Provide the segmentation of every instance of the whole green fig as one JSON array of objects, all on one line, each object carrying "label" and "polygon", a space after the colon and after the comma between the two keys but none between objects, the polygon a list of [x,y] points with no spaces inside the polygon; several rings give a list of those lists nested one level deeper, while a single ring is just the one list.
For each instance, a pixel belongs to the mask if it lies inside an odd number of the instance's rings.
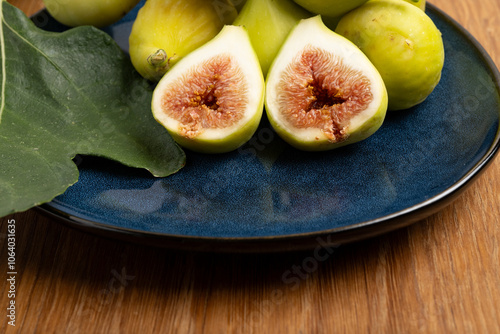
[{"label": "whole green fig", "polygon": [[389,110],[395,110],[407,109],[422,102],[429,96],[440,81],[445,57],[444,45],[441,33],[429,16],[417,7],[401,0],[372,0],[343,16],[336,28],[336,32],[349,39],[365,53],[381,74],[387,88],[389,99]]},{"label": "whole green fig", "polygon": [[[426,0],[402,0],[400,1],[405,1],[419,8],[424,11],[425,11],[426,5]],[[375,1],[377,0],[373,0],[371,1]]]},{"label": "whole green fig", "polygon": [[266,75],[271,64],[279,50],[292,28],[302,19],[311,16],[311,14],[299,6],[289,0],[247,0],[246,4],[234,22],[234,25],[241,25],[245,27],[250,37],[254,49],[258,56],[264,76]]},{"label": "whole green fig", "polygon": [[214,2],[203,0],[148,0],[144,6],[139,11],[129,38],[129,51],[132,62],[137,71],[144,77],[154,82],[158,81],[175,63],[188,54],[206,43],[217,35],[225,24],[231,24],[237,16],[236,10],[230,2],[221,0]]},{"label": "whole green fig", "polygon": [[351,10],[367,2],[367,0],[293,0],[299,5],[313,13],[328,17],[337,17],[341,16]]},{"label": "whole green fig", "polygon": [[58,21],[63,24],[71,27],[85,25],[92,25],[98,27],[103,27],[114,23],[121,19],[123,16],[138,4],[140,0],[43,0],[48,12]]},{"label": "whole green fig", "polygon": [[403,0],[409,2],[411,4],[412,4],[425,11],[426,5],[426,0]]}]

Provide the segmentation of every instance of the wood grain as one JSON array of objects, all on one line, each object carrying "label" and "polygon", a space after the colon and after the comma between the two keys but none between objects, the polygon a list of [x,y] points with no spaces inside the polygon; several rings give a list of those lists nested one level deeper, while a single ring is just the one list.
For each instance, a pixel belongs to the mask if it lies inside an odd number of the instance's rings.
[{"label": "wood grain", "polygon": [[[5,235],[8,219],[16,219],[17,237],[16,328],[9,326],[4,314],[8,304],[6,279],[0,280],[0,332],[13,333],[319,333],[500,333],[500,223],[500,159],[497,158],[473,185],[451,205],[438,213],[409,227],[383,236],[333,249],[333,254],[325,253],[322,261],[311,262],[312,252],[267,255],[199,254],[151,248],[98,237],[68,228],[39,214],[33,210],[3,218],[1,222],[0,277],[4,277],[7,254]],[[453,17],[478,39],[496,63],[500,65],[500,43],[498,39],[500,4],[497,0],[472,1],[433,0],[433,3]],[[30,15],[43,7],[41,0],[9,0]]]}]

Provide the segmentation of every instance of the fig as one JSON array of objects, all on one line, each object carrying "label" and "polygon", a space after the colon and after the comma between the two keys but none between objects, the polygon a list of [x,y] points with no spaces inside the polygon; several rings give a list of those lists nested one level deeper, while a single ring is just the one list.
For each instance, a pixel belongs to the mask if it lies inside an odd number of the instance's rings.
[{"label": "fig", "polygon": [[309,11],[313,13],[332,18],[339,17],[343,15],[353,9],[367,2],[369,0],[292,0],[296,3]]},{"label": "fig", "polygon": [[403,0],[405,1],[411,4],[412,4],[417,7],[424,11],[425,11],[426,5],[426,0]]},{"label": "fig", "polygon": [[306,10],[289,0],[248,0],[233,24],[236,25],[243,25],[247,29],[254,49],[259,59],[264,76],[266,76],[270,65],[274,59],[280,48],[290,31],[300,20],[312,15]]},{"label": "fig", "polygon": [[425,11],[426,5],[426,0],[402,0],[400,1],[405,1],[419,8],[424,11]]},{"label": "fig", "polygon": [[137,5],[140,0],[57,0],[43,0],[47,10],[56,20],[65,25],[72,27],[84,25],[91,25],[101,28],[112,24],[118,21]]},{"label": "fig", "polygon": [[248,141],[255,132],[260,122],[263,113],[264,95],[264,80],[257,57],[252,47],[248,34],[242,26],[226,25],[216,37],[180,60],[158,83],[153,93],[152,106],[153,115],[158,122],[163,125],[178,144],[190,150],[205,153],[225,153],[236,149]]},{"label": "fig", "polygon": [[424,101],[431,93],[440,81],[445,55],[442,37],[440,32],[431,19],[425,12],[407,2],[399,0],[377,0],[369,2],[345,15],[339,22],[335,31],[352,41],[365,53],[383,77],[389,96],[389,110],[396,110],[407,109]]},{"label": "fig", "polygon": [[139,10],[137,17],[133,24],[129,39],[129,51],[132,63],[137,71],[145,78],[156,83],[163,75],[183,57],[201,46],[216,36],[221,30],[225,24],[231,24],[237,16],[236,8],[228,1],[218,0],[213,2],[204,0],[148,0],[144,6]]},{"label": "fig", "polygon": [[230,1],[235,8],[239,13],[245,4],[247,0],[230,0]]},{"label": "fig", "polygon": [[324,151],[360,141],[367,138],[379,129],[385,118],[388,100],[386,89],[380,74],[366,56],[350,41],[327,28],[319,15],[301,21],[291,32],[270,68],[266,83],[266,92],[265,105],[268,118],[273,128],[286,142],[299,149],[309,151]]}]

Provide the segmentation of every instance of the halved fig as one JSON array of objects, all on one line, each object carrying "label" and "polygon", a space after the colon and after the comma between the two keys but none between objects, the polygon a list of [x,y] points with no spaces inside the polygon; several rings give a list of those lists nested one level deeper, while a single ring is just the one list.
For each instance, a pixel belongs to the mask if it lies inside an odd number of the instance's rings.
[{"label": "halved fig", "polygon": [[388,101],[386,88],[380,74],[364,54],[351,42],[327,28],[318,15],[301,21],[291,32],[272,65],[267,78],[266,89],[266,111],[271,124],[277,133],[287,142],[298,149],[312,151],[329,150],[365,139],[377,131],[385,119]]},{"label": "halved fig", "polygon": [[264,80],[258,59],[253,49],[247,32],[243,27],[226,25],[215,38],[183,58],[161,79],[153,93],[152,110],[155,119],[165,127],[177,143],[190,150],[207,153],[220,153],[232,151],[247,142],[257,129],[263,112],[264,96]]}]

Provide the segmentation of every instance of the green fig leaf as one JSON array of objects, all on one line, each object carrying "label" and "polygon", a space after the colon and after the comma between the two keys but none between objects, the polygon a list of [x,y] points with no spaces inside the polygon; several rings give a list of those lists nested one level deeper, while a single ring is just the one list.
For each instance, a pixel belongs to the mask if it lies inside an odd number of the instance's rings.
[{"label": "green fig leaf", "polygon": [[74,159],[78,154],[99,156],[117,161],[127,166],[148,169],[154,176],[163,177],[176,172],[185,165],[185,154],[173,141],[164,128],[155,121],[151,112],[152,91],[148,84],[133,68],[127,55],[123,53],[110,36],[95,28],[89,27],[75,28],[62,33],[46,32],[36,27],[23,12],[2,0],[0,9],[0,216],[22,211],[49,201],[61,194],[71,185],[78,181],[78,169]]}]

